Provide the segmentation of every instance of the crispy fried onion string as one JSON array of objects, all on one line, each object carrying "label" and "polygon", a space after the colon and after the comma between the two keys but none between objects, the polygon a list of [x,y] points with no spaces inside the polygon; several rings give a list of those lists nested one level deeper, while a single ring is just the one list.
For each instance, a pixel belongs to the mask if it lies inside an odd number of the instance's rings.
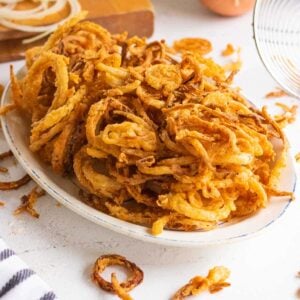
[{"label": "crispy fried onion string", "polygon": [[285,164],[288,145],[281,128],[288,116],[291,122],[297,109],[281,106],[285,112],[284,120],[278,119],[276,123],[267,113],[265,108],[260,111],[247,102],[231,84],[237,70],[220,67],[213,59],[203,56],[212,50],[211,42],[203,39],[183,39],[175,43],[175,50],[168,47],[164,41],[147,42],[145,38],[133,37],[128,38],[126,33],[113,35],[99,25],[82,20],[85,14],[80,14],[57,29],[44,46],[31,49],[26,54],[27,75],[22,79],[17,79],[11,68],[11,84],[12,108],[16,107],[31,119],[30,149],[35,152],[58,173],[75,177],[85,196],[83,201],[102,211],[122,220],[150,227],[155,235],[166,229],[190,231],[195,230],[209,230],[232,218],[250,215],[267,206],[271,196],[291,196],[288,191],[278,191],[276,188],[281,171]]},{"label": "crispy fried onion string", "polygon": [[191,279],[189,282],[176,292],[176,293],[172,298],[172,300],[181,300],[185,299],[185,297],[193,295],[197,295],[204,291],[208,290],[211,293],[215,293],[221,290],[225,287],[231,286],[229,285],[231,284],[226,282],[231,272],[225,267],[219,266],[211,269],[206,277],[197,276]]},{"label": "crispy fried onion string", "polygon": [[31,180],[30,176],[26,174],[25,176],[24,176],[20,179],[15,181],[7,182],[0,182],[0,190],[10,190],[17,189],[26,184]]},{"label": "crispy fried onion string", "polygon": [[[30,176],[26,174],[25,176],[18,180],[9,182],[0,182],[0,190],[10,190],[17,189],[26,184],[31,180]],[[0,160],[2,160],[6,158],[14,156],[12,155],[14,154],[10,151],[8,151],[0,154]],[[5,174],[8,170],[6,169],[8,168],[0,167],[0,172],[5,172]]]},{"label": "crispy fried onion string", "polygon": [[14,211],[14,214],[17,215],[25,211],[29,213],[32,217],[37,218],[39,218],[39,214],[34,207],[35,203],[36,203],[38,198],[44,195],[45,195],[45,191],[43,190],[38,186],[37,186],[33,188],[28,195],[25,195],[21,197],[21,203],[19,207]]},{"label": "crispy fried onion string", "polygon": [[[92,278],[98,285],[102,289],[109,292],[115,293],[122,299],[126,300],[133,299],[127,293],[133,289],[143,281],[143,272],[137,265],[132,262],[128,261],[125,257],[114,254],[110,255],[104,255],[98,258],[94,265],[92,276]],[[111,282],[106,281],[101,275],[105,269],[109,266],[114,266],[112,265],[117,265],[124,266],[131,273],[125,282],[119,283],[117,279],[115,274],[113,273],[111,277]]]}]

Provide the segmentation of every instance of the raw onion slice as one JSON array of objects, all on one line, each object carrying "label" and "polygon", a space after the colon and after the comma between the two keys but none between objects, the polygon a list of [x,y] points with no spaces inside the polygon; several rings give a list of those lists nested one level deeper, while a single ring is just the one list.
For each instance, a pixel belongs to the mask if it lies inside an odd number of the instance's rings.
[{"label": "raw onion slice", "polygon": [[[25,32],[41,33],[33,37],[23,40],[23,43],[30,43],[40,39],[48,35],[52,32],[61,24],[76,14],[82,9],[78,0],[39,0],[40,4],[36,7],[31,9],[25,10],[16,10],[16,5],[24,0],[0,0],[0,4],[3,4],[4,6],[0,8],[0,24],[5,27]],[[36,20],[44,18],[50,15],[58,12],[62,10],[68,3],[70,7],[70,12],[68,16],[62,20],[49,25],[29,25],[19,24],[13,21],[19,20],[23,20],[34,19]],[[49,3],[53,3],[51,7]]]},{"label": "raw onion slice", "polygon": [[13,9],[0,12],[0,18],[4,18],[12,20],[20,20],[37,19],[41,19],[51,14],[52,14],[56,13],[60,11],[64,8],[68,1],[66,0],[59,0],[61,1],[56,1],[53,5],[49,7],[49,2],[55,2],[53,1],[42,1],[40,5],[32,9],[28,10],[15,10]]}]

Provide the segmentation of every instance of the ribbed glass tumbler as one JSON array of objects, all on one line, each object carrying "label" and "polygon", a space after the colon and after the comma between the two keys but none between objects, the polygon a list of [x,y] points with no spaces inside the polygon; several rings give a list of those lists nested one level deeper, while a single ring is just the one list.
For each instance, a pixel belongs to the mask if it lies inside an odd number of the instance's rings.
[{"label": "ribbed glass tumbler", "polygon": [[300,0],[257,0],[254,11],[253,27],[254,31],[254,37],[259,54],[264,64],[269,72],[273,77],[285,91],[294,96],[300,99]]}]

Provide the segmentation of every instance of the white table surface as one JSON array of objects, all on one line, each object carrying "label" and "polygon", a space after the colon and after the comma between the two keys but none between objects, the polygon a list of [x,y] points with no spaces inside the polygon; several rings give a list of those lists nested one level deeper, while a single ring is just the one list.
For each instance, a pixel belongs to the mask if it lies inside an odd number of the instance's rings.
[{"label": "white table surface", "polygon": [[[263,299],[297,299],[297,292],[300,287],[300,279],[295,277],[300,268],[300,206],[299,199],[295,201],[281,219],[261,235],[250,240],[237,243],[197,249],[170,248],[142,242],[114,233],[90,222],[63,207],[58,207],[55,200],[48,196],[41,198],[36,207],[40,213],[40,219],[34,219],[28,215],[13,216],[12,212],[19,203],[19,197],[31,188],[27,186],[18,191],[2,192],[0,198],[6,202],[6,206],[0,209],[0,234],[6,241],[54,290],[61,299],[117,299],[115,297],[102,291],[90,281],[90,272],[92,265],[98,256],[107,253],[118,253],[137,263],[144,271],[144,282],[132,291],[131,295],[136,299],[169,299],[174,292],[195,274],[206,274],[208,269],[216,265],[224,265],[232,270],[230,281],[233,285],[214,295],[203,295],[201,299],[242,299],[246,300]],[[216,56],[228,41],[243,48],[244,65],[236,81],[252,101],[259,106],[267,104],[271,109],[276,100],[263,100],[264,95],[277,85],[264,69],[257,55],[252,36],[252,14],[230,19],[214,16],[200,6],[197,0],[154,0],[156,14],[154,39],[164,38],[168,41],[187,36],[195,36],[206,37],[213,41]],[[286,132],[291,143],[291,151],[293,155],[300,151],[300,111],[298,111],[298,121],[287,127]],[[0,83],[5,84],[8,80],[8,64],[1,64],[0,69]],[[11,177],[23,171],[11,162],[4,163],[12,167]],[[300,103],[292,98],[281,98],[288,103]],[[0,147],[3,151],[7,147],[1,136]],[[22,66],[23,62],[15,62],[16,69]],[[296,197],[298,198],[299,188],[297,188]],[[299,177],[299,165],[297,171]]]}]

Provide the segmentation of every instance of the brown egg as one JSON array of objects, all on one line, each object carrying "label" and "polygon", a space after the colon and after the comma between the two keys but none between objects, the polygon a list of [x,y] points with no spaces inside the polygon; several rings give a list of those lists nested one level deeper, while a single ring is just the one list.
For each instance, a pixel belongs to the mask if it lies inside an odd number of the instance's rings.
[{"label": "brown egg", "polygon": [[203,4],[205,6],[208,8],[212,11],[223,16],[236,16],[241,15],[247,12],[253,8],[255,1],[256,0],[200,0]]}]

